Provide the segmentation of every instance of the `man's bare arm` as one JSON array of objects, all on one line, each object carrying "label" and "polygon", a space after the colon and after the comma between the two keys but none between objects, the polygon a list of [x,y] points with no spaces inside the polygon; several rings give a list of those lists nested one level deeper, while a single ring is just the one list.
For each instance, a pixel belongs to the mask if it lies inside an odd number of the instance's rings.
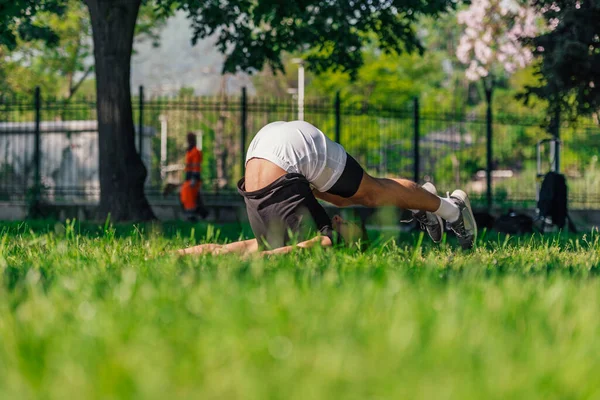
[{"label": "man's bare arm", "polygon": [[250,239],[248,240],[235,242],[223,245],[221,244],[204,244],[184,249],[178,250],[177,253],[181,255],[199,254],[203,254],[207,253],[212,254],[222,254],[227,253],[248,254],[258,251],[258,243],[256,239]]},{"label": "man's bare arm", "polygon": [[[224,245],[218,244],[204,244],[184,249],[178,250],[177,253],[181,255],[214,254],[225,254],[229,253],[242,254],[250,254],[258,251],[258,243],[256,239],[251,239],[244,241],[236,242]],[[319,245],[323,247],[329,247],[333,245],[330,238],[326,236],[318,236],[314,238],[300,243],[296,245],[283,247],[272,250],[263,251],[259,253],[262,256],[276,254],[286,254],[298,249],[304,249],[314,247],[315,245]]]},{"label": "man's bare arm", "polygon": [[261,255],[286,254],[298,249],[304,249],[314,247],[315,245],[319,245],[322,247],[329,247],[333,245],[330,238],[326,236],[316,236],[315,238],[299,243],[296,245],[283,247],[272,250],[263,251],[259,253]]}]

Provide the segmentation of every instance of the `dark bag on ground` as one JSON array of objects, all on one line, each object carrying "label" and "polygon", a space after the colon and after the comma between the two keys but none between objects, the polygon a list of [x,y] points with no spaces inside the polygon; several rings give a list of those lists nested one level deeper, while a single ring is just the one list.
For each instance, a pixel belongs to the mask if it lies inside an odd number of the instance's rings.
[{"label": "dark bag on ground", "polygon": [[514,213],[511,209],[508,213],[497,218],[494,225],[494,230],[501,233],[516,234],[533,233],[533,219],[525,214]]},{"label": "dark bag on ground", "polygon": [[489,212],[485,212],[481,211],[483,212],[473,212],[478,229],[484,229],[490,230],[494,228],[495,222],[495,218]]},{"label": "dark bag on ground", "polygon": [[542,218],[546,218],[550,217],[552,219],[552,223],[560,228],[564,227],[568,217],[567,204],[567,200],[568,194],[565,176],[555,172],[549,172],[545,177],[542,183],[539,195],[538,207],[539,211],[539,216]]}]

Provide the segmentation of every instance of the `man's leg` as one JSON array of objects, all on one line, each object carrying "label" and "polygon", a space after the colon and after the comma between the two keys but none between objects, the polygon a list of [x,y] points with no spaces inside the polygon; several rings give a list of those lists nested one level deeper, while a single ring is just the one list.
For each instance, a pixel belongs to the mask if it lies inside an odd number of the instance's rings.
[{"label": "man's leg", "polygon": [[457,236],[462,247],[466,249],[472,247],[477,237],[477,228],[469,200],[465,192],[456,189],[449,198],[442,198],[422,188],[414,182],[402,179],[375,178],[364,172],[358,191],[348,199],[358,204],[373,207],[390,205],[412,210],[419,210],[434,213],[448,222],[448,226]]},{"label": "man's leg", "polygon": [[370,207],[386,206],[393,206],[406,209],[410,209],[421,226],[425,228],[434,242],[440,242],[443,234],[443,224],[440,218],[455,222],[459,217],[459,208],[451,200],[439,198],[434,186],[430,184],[427,191],[411,181],[401,179],[388,179],[376,178],[368,175],[353,157],[347,155],[346,163],[342,172],[334,185],[325,193],[314,191],[316,197],[342,207],[358,204]]},{"label": "man's leg", "polygon": [[460,217],[460,209],[452,200],[440,197],[427,191],[414,182],[404,179],[380,178],[373,177],[364,172],[360,185],[356,193],[348,199],[355,203],[369,207],[390,206],[394,206],[405,209],[426,211],[431,212],[450,222],[454,222]]},{"label": "man's leg", "polygon": [[442,199],[422,188],[417,184],[411,181],[404,179],[380,178],[373,177],[364,172],[360,185],[356,193],[348,199],[354,204],[358,204],[370,207],[389,206],[394,206],[405,209],[435,212],[440,208]]},{"label": "man's leg", "polygon": [[208,215],[208,211],[205,206],[204,203],[201,188],[201,184],[198,182],[196,185],[196,202],[195,213],[201,216],[201,218],[205,219]]},{"label": "man's leg", "polygon": [[375,178],[364,173],[361,183],[357,192],[352,197],[345,197],[327,192],[321,192],[313,190],[314,195],[319,199],[326,201],[338,207],[346,207],[354,205],[362,205],[370,207],[387,206],[394,206],[405,209],[429,211],[432,212],[438,209],[441,201],[439,197],[430,193],[411,181],[400,179]]},{"label": "man's leg", "polygon": [[[440,198],[425,190],[415,183],[404,179],[375,178],[369,175],[351,155],[347,154],[339,144],[333,142],[327,147],[327,151],[334,149],[346,153],[346,162],[340,174],[339,163],[326,166],[325,170],[334,171],[338,169],[339,174],[336,182],[328,188],[326,193],[315,193],[316,197],[329,201],[339,206],[362,205],[369,207],[394,206],[401,208],[428,211],[436,211],[440,206]],[[330,158],[340,158],[331,156],[327,158],[325,162],[329,162]]]},{"label": "man's leg", "polygon": [[350,206],[356,204],[348,198],[326,192],[320,192],[313,188],[313,193],[316,198],[323,200],[341,208]]}]

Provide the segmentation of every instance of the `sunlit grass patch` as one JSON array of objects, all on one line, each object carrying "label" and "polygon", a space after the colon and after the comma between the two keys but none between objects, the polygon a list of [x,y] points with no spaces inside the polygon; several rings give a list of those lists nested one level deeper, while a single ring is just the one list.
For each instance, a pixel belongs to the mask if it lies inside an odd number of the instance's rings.
[{"label": "sunlit grass patch", "polygon": [[[367,251],[318,249],[284,256],[243,259],[232,255],[179,258],[171,250],[208,240],[206,225],[104,226],[51,223],[44,225],[5,225],[0,231],[0,398],[272,398],[276,399],[385,398],[566,398],[595,397],[600,389],[596,379],[600,349],[600,285],[597,276],[600,266],[600,241],[597,231],[578,236],[510,237],[488,235],[473,251],[462,252],[450,240],[438,247],[414,233],[378,241]],[[236,240],[241,232],[234,226],[213,227],[208,239]]]}]

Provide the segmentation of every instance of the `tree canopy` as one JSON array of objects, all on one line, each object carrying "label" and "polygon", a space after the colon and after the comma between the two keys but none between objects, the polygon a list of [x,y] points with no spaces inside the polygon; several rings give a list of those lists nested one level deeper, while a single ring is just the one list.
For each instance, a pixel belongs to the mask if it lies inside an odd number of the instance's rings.
[{"label": "tree canopy", "polygon": [[234,0],[225,2],[214,0],[156,0],[157,8],[167,13],[179,8],[187,13],[193,29],[193,42],[214,34],[218,35],[217,46],[225,56],[224,72],[249,71],[259,71],[267,64],[277,71],[283,68],[281,54],[304,51],[310,68],[318,73],[329,69],[347,71],[354,77],[358,69],[364,62],[362,50],[365,43],[373,39],[378,47],[387,52],[423,52],[423,47],[415,33],[414,24],[420,15],[436,15],[455,5],[452,0],[410,1],[393,0],[378,2],[367,0],[343,1],[319,0],[262,0],[258,1]]},{"label": "tree canopy", "polygon": [[51,45],[57,44],[59,39],[58,35],[47,25],[37,20],[37,14],[46,12],[58,15],[63,15],[66,9],[67,4],[67,0],[0,0],[0,45],[5,45],[11,50],[16,48],[18,38],[28,41],[38,40],[42,40]]},{"label": "tree canopy", "polygon": [[547,31],[530,41],[533,46],[535,54],[541,59],[537,73],[542,82],[539,87],[528,86],[528,92],[549,101],[550,106],[557,110],[561,110],[571,115],[584,115],[599,112],[600,106],[600,0],[536,0],[535,5],[541,9],[549,27]]},{"label": "tree canopy", "polygon": [[[26,15],[34,15],[34,26],[45,34],[36,35],[22,32],[27,31],[29,25],[24,17],[5,19],[3,41],[0,45],[0,55],[4,62],[0,64],[0,91],[5,94],[19,94],[32,92],[35,86],[39,86],[45,96],[69,99],[77,93],[93,94],[91,82],[94,72],[92,33],[89,14],[84,4],[79,0],[65,0],[60,7],[33,7],[27,10]],[[143,5],[140,9],[136,27],[136,41],[151,40],[158,46],[158,31],[164,24],[165,20],[157,17],[151,5]]]},{"label": "tree canopy", "polygon": [[[410,1],[391,0],[379,2],[368,0],[341,1],[323,0],[148,0],[143,3],[152,6],[159,16],[167,16],[178,10],[186,11],[193,30],[192,41],[216,34],[218,49],[225,55],[224,72],[245,71],[259,71],[266,64],[277,70],[283,69],[282,56],[285,52],[306,51],[309,67],[318,72],[330,69],[346,71],[354,78],[363,61],[363,46],[374,42],[376,47],[387,53],[397,53],[424,50],[414,30],[414,23],[420,15],[435,15],[456,4],[451,0]],[[90,16],[94,45],[100,164],[100,211],[103,216],[110,213],[115,220],[153,218],[153,214],[145,196],[143,187],[147,172],[135,148],[130,87],[130,67],[133,39],[142,0],[85,0]],[[67,0],[3,0],[0,9],[0,42],[12,50],[16,45],[18,36],[25,40],[43,39],[50,44],[57,43],[57,36],[51,28],[41,23],[37,15],[44,12],[63,15]]]},{"label": "tree canopy", "polygon": [[469,7],[459,12],[457,16],[457,22],[465,28],[456,51],[457,58],[468,67],[466,71],[466,76],[469,80],[476,81],[481,79],[490,81],[488,85],[493,84],[493,80],[516,71],[525,67],[532,61],[532,54],[529,48],[522,45],[520,38],[533,38],[537,33],[537,14],[534,9],[516,1],[494,0],[473,0]]}]

